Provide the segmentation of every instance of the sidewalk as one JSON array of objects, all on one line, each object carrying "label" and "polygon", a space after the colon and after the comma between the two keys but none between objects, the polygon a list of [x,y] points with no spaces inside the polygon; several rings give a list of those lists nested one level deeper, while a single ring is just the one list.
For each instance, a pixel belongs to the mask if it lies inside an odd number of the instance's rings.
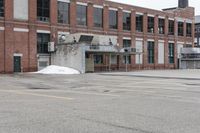
[{"label": "sidewalk", "polygon": [[148,70],[132,72],[124,72],[108,73],[103,73],[101,74],[105,75],[109,74],[107,75],[120,76],[127,76],[142,77],[159,78],[167,78],[174,79],[172,78],[179,79],[183,79],[196,80],[200,80],[200,70],[198,69],[185,69],[183,70]]}]

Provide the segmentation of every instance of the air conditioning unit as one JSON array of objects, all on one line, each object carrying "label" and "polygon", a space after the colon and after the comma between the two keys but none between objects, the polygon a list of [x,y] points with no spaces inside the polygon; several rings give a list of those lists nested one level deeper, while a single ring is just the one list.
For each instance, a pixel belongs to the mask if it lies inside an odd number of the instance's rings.
[{"label": "air conditioning unit", "polygon": [[55,52],[55,43],[53,42],[49,42],[48,45],[48,52]]}]

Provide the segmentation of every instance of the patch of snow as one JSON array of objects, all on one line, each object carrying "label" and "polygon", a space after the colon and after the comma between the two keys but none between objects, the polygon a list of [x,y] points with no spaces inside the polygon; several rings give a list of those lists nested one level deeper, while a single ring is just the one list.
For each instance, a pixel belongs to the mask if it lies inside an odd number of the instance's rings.
[{"label": "patch of snow", "polygon": [[67,67],[63,67],[54,65],[49,65],[51,66],[48,66],[45,68],[37,72],[34,73],[43,74],[80,74],[80,72],[79,71],[72,68]]}]

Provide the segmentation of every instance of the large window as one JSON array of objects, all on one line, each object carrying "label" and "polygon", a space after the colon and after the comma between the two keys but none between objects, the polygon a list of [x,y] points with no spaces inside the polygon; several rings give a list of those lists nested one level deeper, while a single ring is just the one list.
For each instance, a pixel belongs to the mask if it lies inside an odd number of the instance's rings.
[{"label": "large window", "polygon": [[69,3],[65,2],[58,1],[58,23],[68,24],[69,22]]},{"label": "large window", "polygon": [[94,8],[94,18],[93,16],[94,20],[94,27],[103,27],[103,9],[101,8]]},{"label": "large window", "polygon": [[154,62],[154,42],[150,41],[148,43],[148,62],[149,64],[153,64]]},{"label": "large window", "polygon": [[[126,64],[131,64],[131,55],[127,55],[123,56],[123,63]],[[124,39],[123,42],[123,48],[130,48],[131,46],[131,40]]]},{"label": "large window", "polygon": [[118,22],[118,15],[117,17],[118,13],[119,12],[112,10],[110,10],[109,13],[109,28],[113,29],[117,29],[118,24],[117,20]]},{"label": "large window", "polygon": [[191,37],[192,35],[192,24],[191,23],[187,23],[186,26],[186,36]]},{"label": "large window", "polygon": [[86,26],[87,24],[87,6],[81,5],[77,5],[77,24],[80,25]]},{"label": "large window", "polygon": [[169,29],[168,34],[170,35],[174,35],[174,21],[173,20],[169,20],[168,31]]},{"label": "large window", "polygon": [[184,27],[184,23],[182,22],[178,22],[178,36],[183,36],[184,34],[184,29],[183,31]]},{"label": "large window", "polygon": [[48,53],[48,42],[50,42],[50,34],[40,33],[38,33],[37,36],[37,53]]},{"label": "large window", "polygon": [[39,21],[48,22],[49,22],[50,12],[50,0],[37,0],[37,18]]},{"label": "large window", "polygon": [[158,23],[159,27],[159,34],[164,34],[165,26],[165,20],[160,18],[158,19],[159,23],[158,21],[159,25]]},{"label": "large window", "polygon": [[150,33],[154,33],[154,17],[148,17],[148,32]]},{"label": "large window", "polygon": [[103,55],[99,54],[96,54],[93,56],[94,60],[94,64],[103,64]]},{"label": "large window", "polygon": [[0,0],[0,17],[4,17],[4,0]]},{"label": "large window", "polygon": [[168,47],[169,51],[169,63],[172,64],[174,63],[174,43],[169,43],[169,49]]},{"label": "large window", "polygon": [[139,32],[143,32],[143,15],[136,15],[136,31]]},{"label": "large window", "polygon": [[129,13],[124,12],[123,15],[123,30],[127,30],[130,31],[131,29],[131,14]]}]

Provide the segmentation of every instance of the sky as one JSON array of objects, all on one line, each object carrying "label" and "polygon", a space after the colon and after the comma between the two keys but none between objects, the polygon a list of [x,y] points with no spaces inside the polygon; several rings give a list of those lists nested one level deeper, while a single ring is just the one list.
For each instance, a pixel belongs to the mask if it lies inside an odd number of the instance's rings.
[{"label": "sky", "polygon": [[[109,0],[111,1],[115,1],[121,3],[131,4],[136,6],[145,7],[149,8],[156,9],[160,10],[165,8],[176,7],[178,6],[178,0]],[[196,15],[200,15],[200,0],[189,0],[189,5],[193,7],[195,7],[195,13]]]}]

